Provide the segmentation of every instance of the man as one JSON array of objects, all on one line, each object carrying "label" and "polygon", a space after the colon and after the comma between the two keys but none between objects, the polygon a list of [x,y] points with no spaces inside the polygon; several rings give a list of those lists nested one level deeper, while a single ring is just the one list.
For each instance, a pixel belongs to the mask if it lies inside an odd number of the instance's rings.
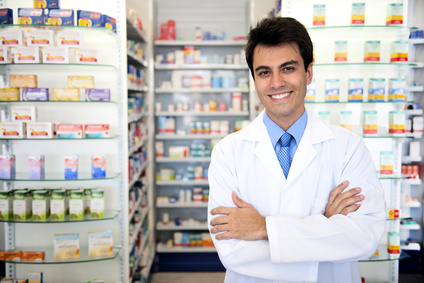
[{"label": "man", "polygon": [[307,282],[338,283],[361,282],[357,260],[373,255],[385,229],[385,210],[384,197],[374,164],[362,138],[345,129],[326,124],[305,110],[304,101],[307,85],[311,83],[313,75],[312,60],[312,43],[304,26],[292,18],[273,18],[264,20],[248,34],[246,49],[246,57],[260,99],[265,108],[259,116],[241,131],[231,134],[218,143],[213,151],[209,172],[210,193],[208,218],[213,239],[220,258],[227,270],[225,282],[232,283]]}]

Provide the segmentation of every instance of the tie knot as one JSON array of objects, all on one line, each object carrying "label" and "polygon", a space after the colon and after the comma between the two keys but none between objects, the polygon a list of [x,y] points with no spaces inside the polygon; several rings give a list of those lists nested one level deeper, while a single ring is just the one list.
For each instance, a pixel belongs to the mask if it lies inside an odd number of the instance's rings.
[{"label": "tie knot", "polygon": [[280,140],[282,148],[283,147],[288,147],[290,144],[292,137],[292,135],[290,133],[286,132],[281,136]]}]

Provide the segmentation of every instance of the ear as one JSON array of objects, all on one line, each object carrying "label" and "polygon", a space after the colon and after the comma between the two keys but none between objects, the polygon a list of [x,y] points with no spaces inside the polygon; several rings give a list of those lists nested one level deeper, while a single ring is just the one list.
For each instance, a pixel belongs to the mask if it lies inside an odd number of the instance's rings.
[{"label": "ear", "polygon": [[306,77],[307,75],[307,85],[311,84],[313,77],[313,63],[310,63],[307,68]]}]

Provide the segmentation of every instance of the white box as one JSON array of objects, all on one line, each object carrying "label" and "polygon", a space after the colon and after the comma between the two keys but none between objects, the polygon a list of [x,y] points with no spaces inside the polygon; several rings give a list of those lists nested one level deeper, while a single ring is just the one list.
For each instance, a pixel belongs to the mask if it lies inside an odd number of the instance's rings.
[{"label": "white box", "polygon": [[0,45],[12,47],[13,46],[23,46],[23,34],[21,30],[15,30],[3,29],[5,30],[0,30]]},{"label": "white box", "polygon": [[75,63],[80,64],[99,64],[100,60],[100,51],[99,49],[89,48],[76,48],[75,51]]},{"label": "white box", "polygon": [[4,46],[0,46],[0,64],[7,64],[11,63],[11,56],[10,49],[8,47]]},{"label": "white box", "polygon": [[54,46],[54,34],[53,30],[32,29],[28,29],[25,33],[25,41],[27,46]]},{"label": "white box", "polygon": [[60,47],[56,47],[50,46],[52,47],[44,47],[41,49],[42,55],[42,62],[45,63],[62,63],[67,64],[70,62],[69,59],[69,48],[64,46]]},{"label": "white box", "polygon": [[88,235],[88,256],[91,257],[108,257],[113,255],[113,235],[112,231],[105,231],[103,232],[89,232]]},{"label": "white box", "polygon": [[37,115],[35,106],[11,106],[12,117],[12,121],[23,121],[25,122],[30,121],[35,122],[36,120],[36,115]]},{"label": "white box", "polygon": [[53,137],[53,126],[51,122],[27,122],[26,126],[27,132],[27,138],[36,139],[52,139]]},{"label": "white box", "polygon": [[15,138],[17,139],[21,138],[25,138],[26,134],[25,130],[25,126],[23,122],[0,122],[0,139],[11,139]]},{"label": "white box", "polygon": [[15,64],[20,63],[41,63],[40,52],[40,48],[35,46],[26,47],[22,46],[18,47],[15,47],[12,49],[14,54],[13,56]]},{"label": "white box", "polygon": [[78,47],[82,46],[83,44],[83,36],[82,31],[69,30],[65,29],[60,31],[59,31],[57,35],[57,46]]},{"label": "white box", "polygon": [[61,260],[78,259],[79,257],[79,234],[77,233],[75,234],[56,234],[54,237],[54,259],[57,260]]}]

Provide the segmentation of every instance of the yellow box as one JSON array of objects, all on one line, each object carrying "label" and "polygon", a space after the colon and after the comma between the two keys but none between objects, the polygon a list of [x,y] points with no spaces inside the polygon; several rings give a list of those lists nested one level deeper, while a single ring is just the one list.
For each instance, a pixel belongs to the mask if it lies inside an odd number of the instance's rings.
[{"label": "yellow box", "polygon": [[91,89],[95,88],[94,85],[94,77],[92,76],[68,76],[68,87],[71,88],[87,88]]},{"label": "yellow box", "polygon": [[19,88],[0,88],[0,101],[19,101],[20,99],[20,93]]},{"label": "yellow box", "polygon": [[53,88],[52,92],[54,101],[79,101],[80,99],[80,94],[78,89],[74,88]]},{"label": "yellow box", "polygon": [[10,87],[13,88],[37,88],[37,75],[10,75]]}]

